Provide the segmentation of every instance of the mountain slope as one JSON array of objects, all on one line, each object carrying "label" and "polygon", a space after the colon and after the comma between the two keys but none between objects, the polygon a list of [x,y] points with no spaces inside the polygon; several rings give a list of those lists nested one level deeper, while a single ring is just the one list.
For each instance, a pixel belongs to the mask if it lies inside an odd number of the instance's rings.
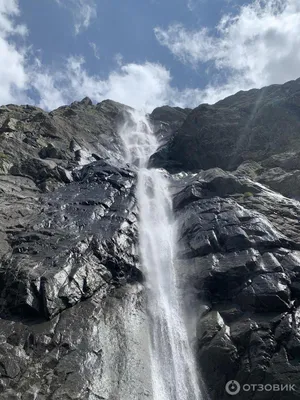
[{"label": "mountain slope", "polygon": [[157,154],[153,156],[151,165],[163,167],[173,171],[190,171],[218,167],[231,170],[237,167],[246,160],[261,161],[275,154],[290,151],[300,151],[300,79],[281,85],[275,85],[258,90],[254,89],[247,92],[240,92],[213,105],[201,105],[192,111],[170,141]]}]

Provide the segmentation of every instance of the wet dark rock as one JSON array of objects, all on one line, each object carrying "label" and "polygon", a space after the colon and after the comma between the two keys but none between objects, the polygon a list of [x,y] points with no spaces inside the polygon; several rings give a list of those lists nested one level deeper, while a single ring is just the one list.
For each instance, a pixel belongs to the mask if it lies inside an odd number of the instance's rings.
[{"label": "wet dark rock", "polygon": [[268,311],[283,311],[287,310],[291,307],[290,300],[290,290],[288,285],[290,281],[286,275],[281,273],[271,273],[273,274],[268,274],[256,276],[249,284],[248,286],[241,291],[237,297],[238,302],[240,303],[243,310]]},{"label": "wet dark rock", "polygon": [[258,178],[258,181],[268,186],[274,190],[286,196],[295,198],[300,200],[300,192],[299,188],[300,178],[300,170],[290,171],[292,172],[287,172],[282,169],[277,167],[278,168],[273,168],[265,170]]},{"label": "wet dark rock", "polygon": [[[205,367],[202,372],[206,382],[208,379],[219,383],[214,385],[214,389],[209,388],[209,393],[214,395],[217,399],[217,396],[222,396],[226,382],[231,379],[232,374],[236,373],[238,366],[238,352],[236,347],[232,341],[229,334],[229,328],[225,324],[222,318],[218,312],[212,311],[203,317],[200,325],[197,330],[197,343],[198,349],[197,356]],[[218,359],[218,370],[216,367],[215,360]],[[222,375],[220,374],[220,370],[222,371]]]},{"label": "wet dark rock", "polygon": [[[134,193],[137,176],[131,170],[117,167],[100,160],[80,168],[75,164],[72,170],[66,170],[60,162],[64,160],[27,157],[19,160],[12,165],[8,174],[0,175],[0,258],[0,377],[1,399],[76,399],[121,398],[133,400],[137,398],[148,398],[151,392],[149,364],[147,325],[143,285],[144,278],[139,266],[137,247],[137,213]],[[52,193],[45,193],[46,187],[52,183]]]},{"label": "wet dark rock", "polygon": [[[298,320],[300,269],[299,244],[298,240],[300,203],[282,196],[250,179],[248,175],[226,173],[218,169],[212,169],[193,175],[187,176],[177,183],[174,205],[178,219],[180,235],[178,239],[179,255],[179,273],[182,289],[190,303],[195,309],[201,305],[211,304],[210,308],[198,319],[196,348],[200,368],[212,399],[226,399],[231,397],[226,394],[225,386],[228,381],[235,380],[242,384],[294,384],[297,388],[300,371]],[[260,393],[251,391],[241,393],[235,397],[241,399],[298,399],[300,394],[298,389],[294,392],[278,393],[270,397],[259,397]],[[190,293],[196,298],[190,302]],[[246,189],[251,195],[245,194]]]},{"label": "wet dark rock", "polygon": [[105,296],[112,285],[142,280],[142,275],[136,266],[137,260],[135,253],[136,232],[133,189],[135,176],[128,170],[120,170],[102,162],[94,162],[76,173],[75,182],[55,191],[54,195],[46,195],[41,199],[40,211],[24,231],[11,231],[8,235],[8,242],[11,247],[11,256],[2,266],[1,289],[6,300],[2,307],[2,313],[27,308],[48,318],[90,296],[97,290],[101,290]]},{"label": "wet dark rock", "polygon": [[[118,398],[127,399],[148,398],[151,393],[147,330],[143,283],[144,277],[140,270],[137,249],[137,213],[134,192],[136,177],[132,171],[119,167],[124,156],[117,130],[129,108],[113,101],[106,101],[94,106],[88,98],[48,113],[35,107],[10,105],[0,109],[0,198],[0,399],[47,400]],[[81,156],[76,160],[77,151]]]}]

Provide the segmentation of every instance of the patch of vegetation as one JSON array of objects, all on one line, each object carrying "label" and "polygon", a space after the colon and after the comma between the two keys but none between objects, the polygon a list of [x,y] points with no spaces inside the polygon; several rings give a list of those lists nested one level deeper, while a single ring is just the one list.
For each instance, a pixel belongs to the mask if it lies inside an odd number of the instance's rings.
[{"label": "patch of vegetation", "polygon": [[253,193],[251,192],[245,192],[243,196],[245,197],[243,198],[246,198],[253,197]]}]

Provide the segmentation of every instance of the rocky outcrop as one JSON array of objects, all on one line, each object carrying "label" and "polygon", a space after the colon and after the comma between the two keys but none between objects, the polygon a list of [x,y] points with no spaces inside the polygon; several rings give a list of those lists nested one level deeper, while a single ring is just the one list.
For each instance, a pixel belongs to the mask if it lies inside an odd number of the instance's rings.
[{"label": "rocky outcrop", "polygon": [[232,397],[224,391],[227,381],[235,380],[242,385],[294,385],[296,391],[260,392],[256,390],[242,391],[234,397],[238,399],[296,399],[300,397],[300,390],[298,386],[300,370],[299,354],[300,344],[299,328],[300,296],[300,264],[299,221],[300,203],[286,198],[246,178],[238,178],[217,168],[186,178],[181,188],[175,196],[174,203],[179,222],[179,257],[178,264],[180,279],[187,306],[188,312],[199,310],[195,344],[199,365],[211,399],[228,399]]},{"label": "rocky outcrop", "polygon": [[208,169],[214,167],[219,167],[225,169],[234,169],[244,161],[249,160],[261,161],[275,154],[300,149],[300,142],[298,133],[300,128],[300,79],[281,85],[275,85],[258,90],[254,89],[247,92],[240,92],[213,105],[203,104],[193,110],[188,116],[169,143],[160,150],[152,159],[151,165],[165,168],[171,171]]},{"label": "rocky outcrop", "polygon": [[144,312],[143,289],[131,285],[117,288],[108,296],[104,298],[102,292],[96,292],[93,297],[72,307],[57,315],[50,321],[40,321],[35,318],[18,320],[0,319],[1,338],[0,349],[0,398],[4,400],[18,399],[61,400],[71,399],[86,400],[93,400],[113,398],[135,400],[139,398],[148,399],[151,394],[150,376],[147,332],[148,328]]},{"label": "rocky outcrop", "polygon": [[[11,105],[0,107],[0,141],[1,145],[0,162],[0,173],[9,174],[28,177],[32,179],[44,189],[49,181],[61,182],[61,177],[68,173],[63,170],[70,171],[75,167],[94,161],[100,158],[108,160],[114,165],[121,160],[123,155],[122,142],[118,134],[119,125],[123,123],[127,113],[130,108],[115,102],[107,100],[95,105],[86,97],[80,102],[75,102],[68,106],[61,107],[49,113],[33,106],[17,106]],[[37,170],[43,169],[41,176]]]},{"label": "rocky outcrop", "polygon": [[162,106],[155,109],[153,111],[149,116],[149,119],[153,125],[154,131],[162,146],[169,141],[180,127],[185,120],[187,116],[192,110],[188,108],[183,109],[179,107]]},{"label": "rocky outcrop", "polygon": [[[193,316],[198,315],[195,344],[198,362],[211,399],[284,399],[291,400],[300,398],[299,378],[300,374],[299,350],[300,346],[299,325],[300,298],[299,207],[300,168],[299,161],[299,140],[300,80],[282,85],[276,85],[260,90],[239,93],[211,106],[201,105],[192,111],[170,139],[151,159],[150,166],[163,167],[176,174],[174,206],[179,220],[179,250],[178,271],[186,306],[186,312],[193,321]],[[233,396],[226,392],[226,382],[237,381],[241,386],[239,393]],[[284,388],[276,392],[276,387]]]},{"label": "rocky outcrop", "polygon": [[11,250],[5,254],[0,273],[0,288],[2,292],[2,316],[24,310],[49,318],[84,299],[92,296],[94,292],[101,290],[104,297],[113,285],[142,281],[142,274],[136,266],[138,262],[136,255],[136,214],[134,208],[135,202],[133,192],[134,174],[128,170],[115,169],[104,162],[98,161],[73,173],[74,182],[50,194],[39,198],[30,216],[30,221],[18,220],[17,227],[10,224],[6,228],[6,237],[7,245]]},{"label": "rocky outcrop", "polygon": [[[137,399],[151,396],[151,372],[149,368],[148,326],[145,311],[144,278],[139,266],[137,247],[137,210],[135,196],[136,175],[132,170],[118,166],[123,154],[121,140],[116,134],[127,107],[107,100],[95,106],[87,99],[67,107],[63,107],[49,114],[36,108],[11,106],[2,107],[0,198],[0,399],[55,400]],[[76,151],[82,153],[82,157],[76,157]]]}]

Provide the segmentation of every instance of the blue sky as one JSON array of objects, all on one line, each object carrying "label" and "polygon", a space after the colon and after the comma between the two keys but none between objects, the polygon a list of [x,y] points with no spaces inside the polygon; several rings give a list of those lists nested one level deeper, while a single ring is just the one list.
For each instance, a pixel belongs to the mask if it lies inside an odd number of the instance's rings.
[{"label": "blue sky", "polygon": [[[60,7],[58,3],[52,0],[24,0],[20,5],[23,21],[30,28],[28,39],[36,49],[42,49],[41,58],[47,64],[58,63],[68,56],[75,55],[85,56],[87,70],[92,74],[97,74],[104,78],[116,67],[116,56],[121,55],[124,63],[138,62],[143,63],[147,61],[162,64],[168,66],[178,87],[183,88],[188,85],[196,86],[205,84],[207,80],[206,75],[192,68],[188,68],[179,61],[157,41],[153,29],[157,26],[165,27],[174,22],[181,22],[193,29],[197,29],[202,23],[212,28],[216,25],[223,11],[233,11],[234,7],[223,0],[210,1],[210,7],[207,1],[195,1],[192,10],[185,0],[102,0],[95,2],[97,10],[97,17],[92,19],[88,29],[82,28],[78,34],[74,35],[74,17],[71,10],[67,7]],[[96,45],[96,55],[100,58],[95,58],[94,49]]]},{"label": "blue sky", "polygon": [[96,102],[109,98],[149,111],[159,105],[166,104],[184,106],[195,106],[203,102],[212,103],[239,90],[287,81],[299,77],[300,51],[300,4],[299,0],[84,0],[0,0],[0,85],[0,103],[32,103],[49,110],[89,95]]}]

